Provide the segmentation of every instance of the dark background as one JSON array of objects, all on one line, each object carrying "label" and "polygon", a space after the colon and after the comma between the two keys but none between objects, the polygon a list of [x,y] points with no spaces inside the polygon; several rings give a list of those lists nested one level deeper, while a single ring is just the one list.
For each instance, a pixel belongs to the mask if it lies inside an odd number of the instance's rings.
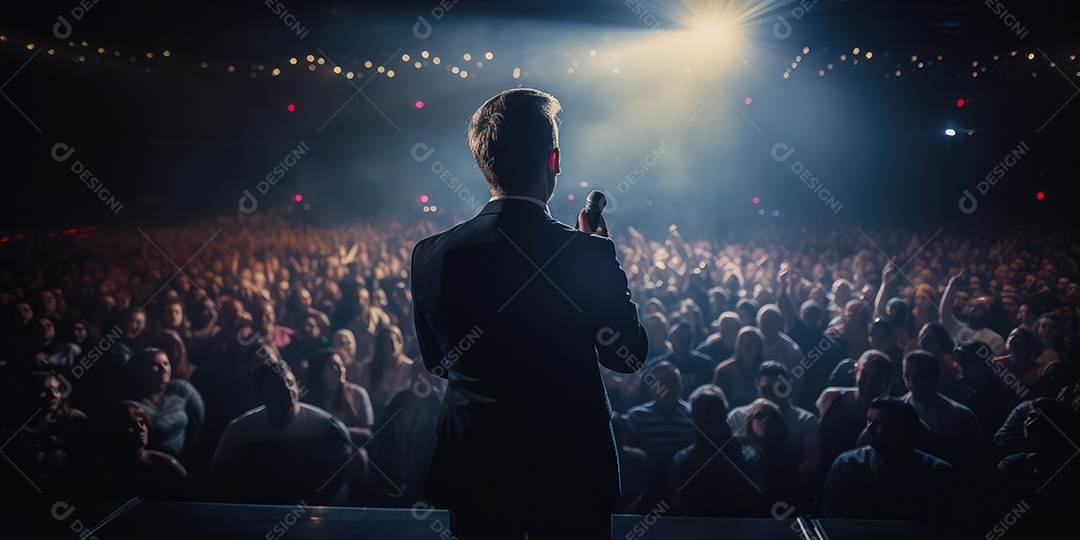
[{"label": "dark background", "polygon": [[[567,220],[595,186],[618,196],[612,219],[647,229],[677,223],[692,233],[763,220],[808,229],[846,225],[937,229],[943,225],[988,234],[1020,223],[1063,228],[1075,224],[1073,189],[1077,140],[1079,62],[1075,28],[1080,2],[1003,2],[1028,31],[1021,39],[983,1],[818,1],[797,21],[790,16],[797,3],[763,2],[761,14],[746,17],[738,50],[684,50],[672,46],[685,25],[686,5],[713,10],[725,3],[641,2],[668,35],[660,36],[624,1],[503,2],[459,0],[438,21],[430,14],[439,2],[283,2],[309,32],[302,40],[262,2],[119,2],[100,0],[78,21],[69,16],[77,1],[0,6],[0,77],[7,100],[0,101],[2,132],[0,231],[6,235],[89,226],[120,228],[143,224],[181,225],[189,220],[237,214],[237,202],[303,141],[311,150],[259,200],[259,212],[278,205],[312,219],[463,219],[476,212],[429,169],[436,159],[481,202],[488,194],[464,141],[465,120],[486,98],[518,84],[550,91],[562,101],[563,172],[551,210]],[[114,215],[68,168],[78,158],[124,206]],[[788,168],[798,158],[844,206],[833,214]],[[1031,149],[985,196],[975,186],[1022,141]],[[670,149],[625,195],[615,188],[661,142]],[[59,15],[72,22],[74,47],[52,35]],[[964,188],[978,196],[979,210],[968,216],[957,209]],[[769,153],[778,141],[797,149],[790,161],[778,164]],[[60,141],[77,150],[66,164],[53,161],[50,151]],[[772,30],[779,14],[792,22],[792,37],[779,40]],[[422,49],[443,57],[443,64],[412,68]],[[433,24],[430,38],[420,40],[412,30],[420,15]],[[351,82],[330,72],[331,62],[365,75]],[[417,142],[437,150],[422,164],[410,156]],[[396,71],[393,80],[362,67],[365,59]],[[473,65],[489,50],[496,56],[481,69],[461,60],[461,52],[471,52]],[[875,58],[852,65],[852,47],[874,51]],[[438,214],[421,213],[420,193],[440,205]],[[331,61],[310,73],[305,57],[324,55]],[[810,51],[786,80],[781,75],[806,46]],[[944,60],[918,70],[910,56],[933,60],[940,53]],[[451,63],[474,71],[466,80],[449,73]],[[709,65],[700,59],[711,54],[725,58]],[[961,133],[953,139],[942,134],[950,126]]]}]

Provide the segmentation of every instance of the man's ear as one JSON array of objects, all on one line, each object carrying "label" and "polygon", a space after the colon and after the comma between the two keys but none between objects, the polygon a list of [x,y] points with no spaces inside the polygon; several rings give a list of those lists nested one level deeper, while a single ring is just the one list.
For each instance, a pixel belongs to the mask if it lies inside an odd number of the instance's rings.
[{"label": "man's ear", "polygon": [[552,149],[549,154],[548,159],[547,167],[549,172],[556,175],[561,173],[560,160],[560,152],[557,147]]}]

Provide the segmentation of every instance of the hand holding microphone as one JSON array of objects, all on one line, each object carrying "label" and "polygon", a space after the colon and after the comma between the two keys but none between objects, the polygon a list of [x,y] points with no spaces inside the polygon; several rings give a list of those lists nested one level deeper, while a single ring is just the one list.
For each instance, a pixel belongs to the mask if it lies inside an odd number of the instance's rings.
[{"label": "hand holding microphone", "polygon": [[598,190],[593,190],[587,197],[584,208],[579,212],[578,219],[578,229],[583,232],[590,234],[595,234],[600,236],[607,237],[608,233],[606,222],[601,214],[606,205],[606,197],[602,191]]}]

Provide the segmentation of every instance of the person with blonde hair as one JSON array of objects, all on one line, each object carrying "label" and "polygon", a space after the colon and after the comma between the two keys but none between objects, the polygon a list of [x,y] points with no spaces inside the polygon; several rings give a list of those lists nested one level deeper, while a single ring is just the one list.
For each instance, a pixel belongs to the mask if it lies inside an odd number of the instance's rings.
[{"label": "person with blonde hair", "polygon": [[340,354],[345,366],[347,379],[356,382],[360,381],[362,376],[362,367],[357,357],[357,344],[356,339],[352,331],[348,329],[343,328],[338,330],[331,336],[330,347]]}]

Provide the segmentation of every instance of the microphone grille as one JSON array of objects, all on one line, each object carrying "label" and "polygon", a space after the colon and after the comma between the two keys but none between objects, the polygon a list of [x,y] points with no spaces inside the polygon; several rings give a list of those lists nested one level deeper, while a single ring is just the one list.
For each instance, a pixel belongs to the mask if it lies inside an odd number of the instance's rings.
[{"label": "microphone grille", "polygon": [[602,211],[606,206],[606,197],[602,191],[598,190],[592,190],[587,197],[585,206],[586,210],[597,211]]}]

